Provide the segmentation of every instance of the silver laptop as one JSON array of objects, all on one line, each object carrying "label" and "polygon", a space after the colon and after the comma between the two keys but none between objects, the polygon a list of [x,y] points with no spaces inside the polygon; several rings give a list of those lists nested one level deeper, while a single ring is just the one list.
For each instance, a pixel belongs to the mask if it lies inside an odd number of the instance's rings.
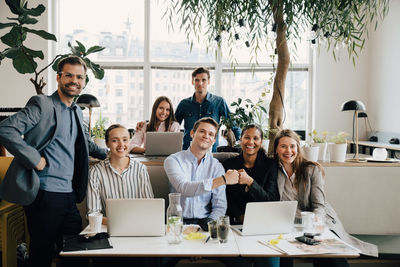
[{"label": "silver laptop", "polygon": [[146,132],[146,149],[145,156],[168,156],[172,154],[182,150],[183,132]]},{"label": "silver laptop", "polygon": [[165,235],[165,204],[164,199],[106,199],[106,213],[108,221],[108,232],[110,236],[161,236]]},{"label": "silver laptop", "polygon": [[251,202],[247,203],[243,225],[233,225],[232,229],[241,235],[247,236],[248,235],[258,235],[279,234],[290,233],[294,226],[294,221],[297,205],[297,201],[276,201],[272,202]]}]

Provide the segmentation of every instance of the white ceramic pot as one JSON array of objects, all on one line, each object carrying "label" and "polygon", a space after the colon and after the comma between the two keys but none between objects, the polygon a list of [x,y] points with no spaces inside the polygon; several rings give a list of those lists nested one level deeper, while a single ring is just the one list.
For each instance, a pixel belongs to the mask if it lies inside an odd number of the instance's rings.
[{"label": "white ceramic pot", "polygon": [[95,142],[99,147],[103,148],[107,148],[105,141],[105,139],[94,138],[93,142],[94,140],[94,144]]},{"label": "white ceramic pot", "polygon": [[327,159],[327,152],[328,144],[326,143],[313,143],[312,146],[316,146],[319,147],[318,160],[319,161],[326,161]]},{"label": "white ceramic pot", "polygon": [[330,161],[337,162],[344,162],[346,158],[347,144],[337,144],[331,143],[333,144],[329,144],[330,157]]},{"label": "white ceramic pot", "polygon": [[305,158],[311,161],[318,161],[319,149],[321,148],[318,146],[313,146],[309,147],[303,147],[303,151],[304,151]]}]

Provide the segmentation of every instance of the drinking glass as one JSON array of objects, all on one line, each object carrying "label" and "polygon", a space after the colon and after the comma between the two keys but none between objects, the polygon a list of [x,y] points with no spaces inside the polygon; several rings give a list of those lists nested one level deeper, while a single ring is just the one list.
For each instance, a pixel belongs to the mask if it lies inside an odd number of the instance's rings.
[{"label": "drinking glass", "polygon": [[227,243],[228,239],[229,230],[230,226],[229,216],[222,216],[218,219],[217,228],[217,233],[218,239],[220,243]]}]

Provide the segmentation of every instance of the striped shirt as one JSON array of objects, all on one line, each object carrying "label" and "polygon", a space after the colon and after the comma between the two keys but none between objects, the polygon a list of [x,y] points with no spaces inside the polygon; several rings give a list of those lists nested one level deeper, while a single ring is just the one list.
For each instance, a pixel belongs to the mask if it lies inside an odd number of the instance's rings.
[{"label": "striped shirt", "polygon": [[136,160],[130,155],[130,160],[129,167],[120,174],[112,167],[108,158],[89,168],[89,180],[87,198],[88,213],[97,211],[103,213],[106,217],[105,210],[105,203],[106,199],[120,199],[125,198],[129,199],[136,198],[154,198],[153,193],[149,177],[146,166]]}]

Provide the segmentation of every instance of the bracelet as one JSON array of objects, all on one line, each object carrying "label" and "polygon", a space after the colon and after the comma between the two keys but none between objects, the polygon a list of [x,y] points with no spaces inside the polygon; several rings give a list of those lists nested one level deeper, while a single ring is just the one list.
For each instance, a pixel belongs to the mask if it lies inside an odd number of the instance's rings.
[{"label": "bracelet", "polygon": [[226,180],[225,175],[222,175],[222,177],[224,181],[225,185],[226,184]]}]

